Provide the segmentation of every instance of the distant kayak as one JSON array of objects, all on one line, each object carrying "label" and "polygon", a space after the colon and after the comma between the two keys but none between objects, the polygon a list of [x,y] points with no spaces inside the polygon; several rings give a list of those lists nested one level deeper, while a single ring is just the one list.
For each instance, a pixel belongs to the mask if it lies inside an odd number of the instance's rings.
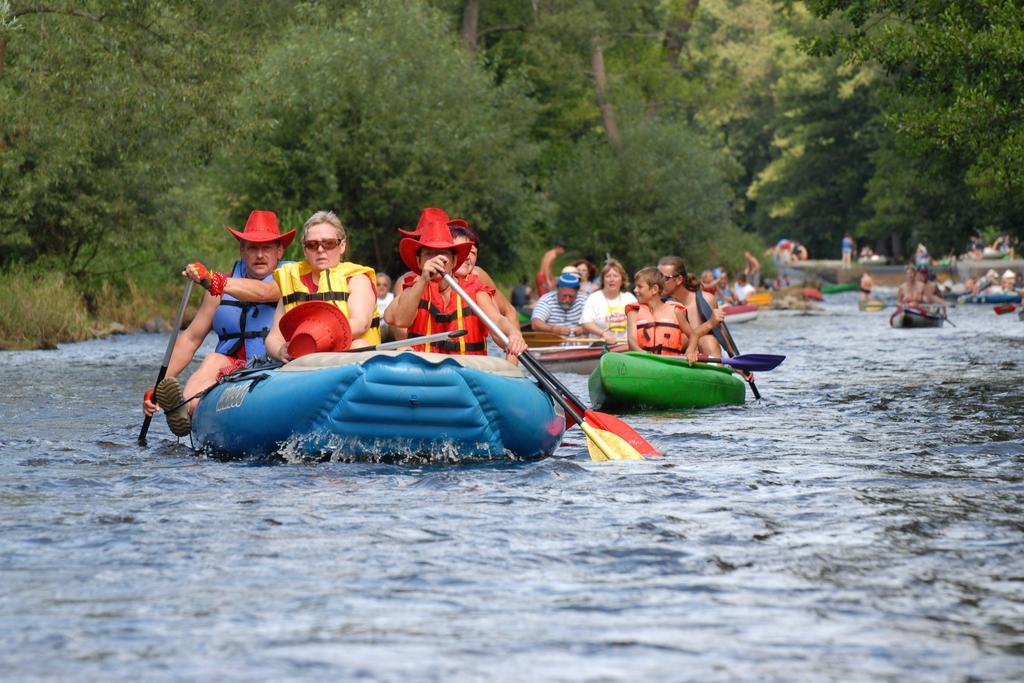
[{"label": "distant kayak", "polygon": [[858,290],[859,286],[855,283],[843,283],[841,284],[826,284],[820,287],[820,294],[832,294]]},{"label": "distant kayak", "polygon": [[927,308],[912,306],[914,307],[898,307],[890,318],[890,325],[894,328],[933,328],[942,327],[945,319],[939,310],[931,307]]},{"label": "distant kayak", "polygon": [[773,299],[773,292],[765,291],[763,292],[756,292],[748,296],[745,303],[758,306],[767,306],[771,304]]},{"label": "distant kayak", "polygon": [[804,288],[800,290],[800,295],[804,298],[813,300],[818,301],[822,301],[823,299],[821,292],[819,290],[811,288]]},{"label": "distant kayak", "polygon": [[1021,297],[1019,293],[1014,292],[1012,293],[1004,293],[982,294],[975,296],[962,296],[958,298],[958,303],[965,304],[996,304],[1017,303],[1021,303]]},{"label": "distant kayak", "polygon": [[726,317],[726,323],[741,323],[756,319],[758,315],[759,309],[757,305],[748,304],[723,306],[723,311]]},{"label": "distant kayak", "polygon": [[642,352],[625,352],[604,354],[589,380],[589,391],[592,404],[596,409],[611,408],[633,410],[645,408],[674,408],[685,409],[727,404],[743,404],[745,397],[745,384],[730,367],[699,363],[689,367],[685,357],[655,355]]},{"label": "distant kayak", "polygon": [[885,302],[880,300],[873,299],[865,301],[858,302],[859,310],[870,312],[876,312],[884,310],[887,306]]}]

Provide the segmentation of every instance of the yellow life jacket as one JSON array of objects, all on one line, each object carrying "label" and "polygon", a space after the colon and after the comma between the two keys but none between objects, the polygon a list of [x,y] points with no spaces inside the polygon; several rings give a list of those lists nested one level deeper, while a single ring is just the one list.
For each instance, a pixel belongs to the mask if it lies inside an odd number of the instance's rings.
[{"label": "yellow life jacket", "polygon": [[[349,296],[348,279],[365,274],[375,283],[375,273],[372,268],[349,262],[343,262],[334,267],[319,274],[316,293],[312,293],[300,278],[312,274],[312,269],[308,262],[302,261],[282,265],[274,271],[274,278],[280,287],[285,313],[306,301],[325,301],[336,305],[347,318],[349,314],[347,301]],[[359,338],[371,346],[381,343],[380,326],[380,315],[375,303],[370,328]]]}]

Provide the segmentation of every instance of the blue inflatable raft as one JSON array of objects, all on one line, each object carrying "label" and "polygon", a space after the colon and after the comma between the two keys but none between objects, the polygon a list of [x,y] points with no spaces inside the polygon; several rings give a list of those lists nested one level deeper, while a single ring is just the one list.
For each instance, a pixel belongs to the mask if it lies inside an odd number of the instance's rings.
[{"label": "blue inflatable raft", "polygon": [[205,395],[193,414],[192,441],[200,449],[233,456],[280,454],[290,457],[332,458],[336,460],[461,462],[500,459],[535,459],[550,455],[559,444],[566,425],[563,414],[523,371],[500,358],[389,351],[371,351],[358,353],[320,353],[307,355],[279,368],[264,371],[250,370],[229,377]]}]

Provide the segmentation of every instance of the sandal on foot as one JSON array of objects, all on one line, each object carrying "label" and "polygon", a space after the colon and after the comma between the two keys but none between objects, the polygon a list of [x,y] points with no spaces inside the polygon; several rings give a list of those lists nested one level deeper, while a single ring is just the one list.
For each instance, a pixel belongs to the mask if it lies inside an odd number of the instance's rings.
[{"label": "sandal on foot", "polygon": [[157,403],[165,413],[167,423],[172,433],[178,436],[184,436],[189,434],[191,430],[191,417],[188,412],[188,407],[184,400],[183,394],[179,381],[174,377],[166,377],[157,385],[156,394]]}]

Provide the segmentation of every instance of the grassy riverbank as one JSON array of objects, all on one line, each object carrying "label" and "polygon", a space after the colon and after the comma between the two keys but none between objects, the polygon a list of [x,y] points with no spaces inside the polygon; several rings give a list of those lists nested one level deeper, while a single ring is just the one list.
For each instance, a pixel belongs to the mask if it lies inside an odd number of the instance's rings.
[{"label": "grassy riverbank", "polygon": [[0,350],[55,349],[58,343],[74,342],[142,328],[147,321],[157,316],[172,320],[181,292],[174,294],[170,285],[160,285],[151,290],[144,289],[129,277],[122,286],[104,282],[97,290],[85,291],[70,277],[61,273],[16,267],[0,274],[0,288],[9,294],[0,300]]}]

